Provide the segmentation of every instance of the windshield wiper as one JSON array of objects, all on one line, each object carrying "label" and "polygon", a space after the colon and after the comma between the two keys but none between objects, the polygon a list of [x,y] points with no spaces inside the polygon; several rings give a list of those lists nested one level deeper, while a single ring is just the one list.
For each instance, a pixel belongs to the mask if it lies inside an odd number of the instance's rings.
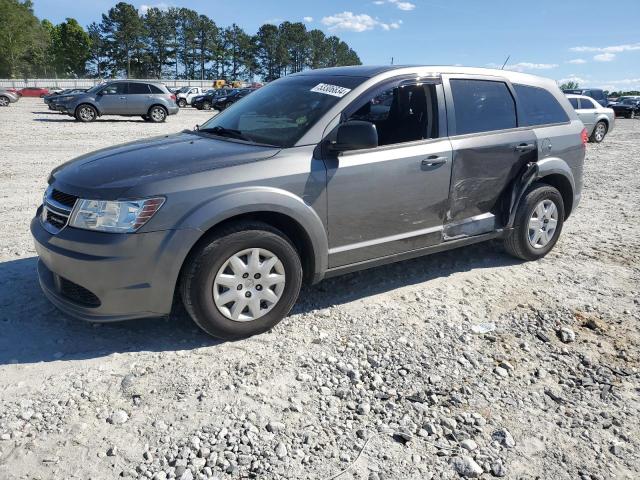
[{"label": "windshield wiper", "polygon": [[220,126],[216,126],[211,128],[200,128],[198,131],[206,133],[212,133],[217,135],[229,137],[247,141],[253,141],[245,136],[240,130],[234,129],[230,129]]}]

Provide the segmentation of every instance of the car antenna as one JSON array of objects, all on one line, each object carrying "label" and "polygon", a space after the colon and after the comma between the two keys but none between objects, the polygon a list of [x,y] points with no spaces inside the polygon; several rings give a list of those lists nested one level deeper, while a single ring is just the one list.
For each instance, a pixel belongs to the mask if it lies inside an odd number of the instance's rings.
[{"label": "car antenna", "polygon": [[504,70],[505,67],[510,58],[510,55],[508,55],[506,59],[501,68],[501,70]]}]

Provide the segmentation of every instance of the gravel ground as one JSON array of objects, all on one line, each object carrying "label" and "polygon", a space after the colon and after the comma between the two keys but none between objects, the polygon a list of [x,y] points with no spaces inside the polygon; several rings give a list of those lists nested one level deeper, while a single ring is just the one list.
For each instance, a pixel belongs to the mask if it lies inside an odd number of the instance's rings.
[{"label": "gravel ground", "polygon": [[640,474],[640,177],[636,170],[640,156],[640,120],[621,120],[602,145],[588,145],[583,203],[568,222],[556,248],[542,261],[524,264],[505,255],[498,243],[484,244],[332,279],[304,290],[294,312],[270,333],[237,342],[217,342],[204,335],[180,311],[170,318],[100,326],[81,322],[60,314],[45,300],[37,285],[34,253],[28,227],[52,168],[79,154],[132,139],[177,131],[204,121],[210,114],[187,109],[158,126],[136,119],[106,118],[88,126],[46,111],[40,101],[25,99],[0,111],[1,152],[0,261],[0,479],[222,478],[405,479],[509,478],[514,479],[636,479]]}]

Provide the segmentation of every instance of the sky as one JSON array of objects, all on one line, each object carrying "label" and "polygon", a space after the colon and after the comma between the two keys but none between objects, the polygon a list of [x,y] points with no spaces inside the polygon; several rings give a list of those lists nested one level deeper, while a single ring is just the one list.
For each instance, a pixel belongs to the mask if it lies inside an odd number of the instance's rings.
[{"label": "sky", "polygon": [[[611,4],[597,0],[326,0],[317,1],[297,0],[233,0],[223,1],[201,0],[146,0],[129,2],[142,11],[150,6],[165,8],[171,6],[191,8],[210,17],[221,27],[236,23],[249,33],[254,33],[262,23],[279,23],[285,20],[305,22],[309,29],[318,28],[329,34],[335,34],[348,43],[359,55],[364,64],[389,64],[393,58],[394,64],[459,65],[485,67],[500,67],[509,54],[507,68],[545,76],[560,81],[574,80],[584,87],[598,87],[610,90],[640,90],[640,0],[617,0]],[[99,22],[102,14],[115,4],[117,0],[33,0],[36,16],[58,23],[69,17],[74,17],[85,26],[94,21]]]}]

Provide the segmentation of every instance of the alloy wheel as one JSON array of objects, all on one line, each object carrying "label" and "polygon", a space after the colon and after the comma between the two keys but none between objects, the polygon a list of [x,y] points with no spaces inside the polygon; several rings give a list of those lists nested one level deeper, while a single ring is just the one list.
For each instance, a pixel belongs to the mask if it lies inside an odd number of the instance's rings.
[{"label": "alloy wheel", "polygon": [[228,258],[218,271],[213,282],[213,298],[216,306],[222,315],[231,320],[241,322],[253,321],[263,316],[273,309],[283,295],[286,280],[284,265],[278,257],[268,250],[260,248],[253,248],[240,251]]},{"label": "alloy wheel", "polygon": [[601,142],[604,138],[606,133],[606,128],[605,124],[601,122],[597,124],[595,132],[595,138],[597,142]]},{"label": "alloy wheel", "polygon": [[86,107],[82,107],[79,111],[79,115],[83,121],[90,121],[94,119],[95,115],[94,111],[91,107],[85,106]]},{"label": "alloy wheel", "polygon": [[154,107],[150,113],[150,115],[155,122],[160,122],[164,120],[166,115],[165,116],[165,111],[160,107],[156,107],[155,109]]},{"label": "alloy wheel", "polygon": [[558,210],[556,205],[551,199],[544,199],[534,209],[530,217],[528,224],[528,237],[530,245],[536,249],[544,248],[553,238],[556,232],[558,221]]},{"label": "alloy wheel", "polygon": [[0,106],[8,106],[9,104],[9,99],[6,97],[2,96],[1,98],[0,96]]}]

